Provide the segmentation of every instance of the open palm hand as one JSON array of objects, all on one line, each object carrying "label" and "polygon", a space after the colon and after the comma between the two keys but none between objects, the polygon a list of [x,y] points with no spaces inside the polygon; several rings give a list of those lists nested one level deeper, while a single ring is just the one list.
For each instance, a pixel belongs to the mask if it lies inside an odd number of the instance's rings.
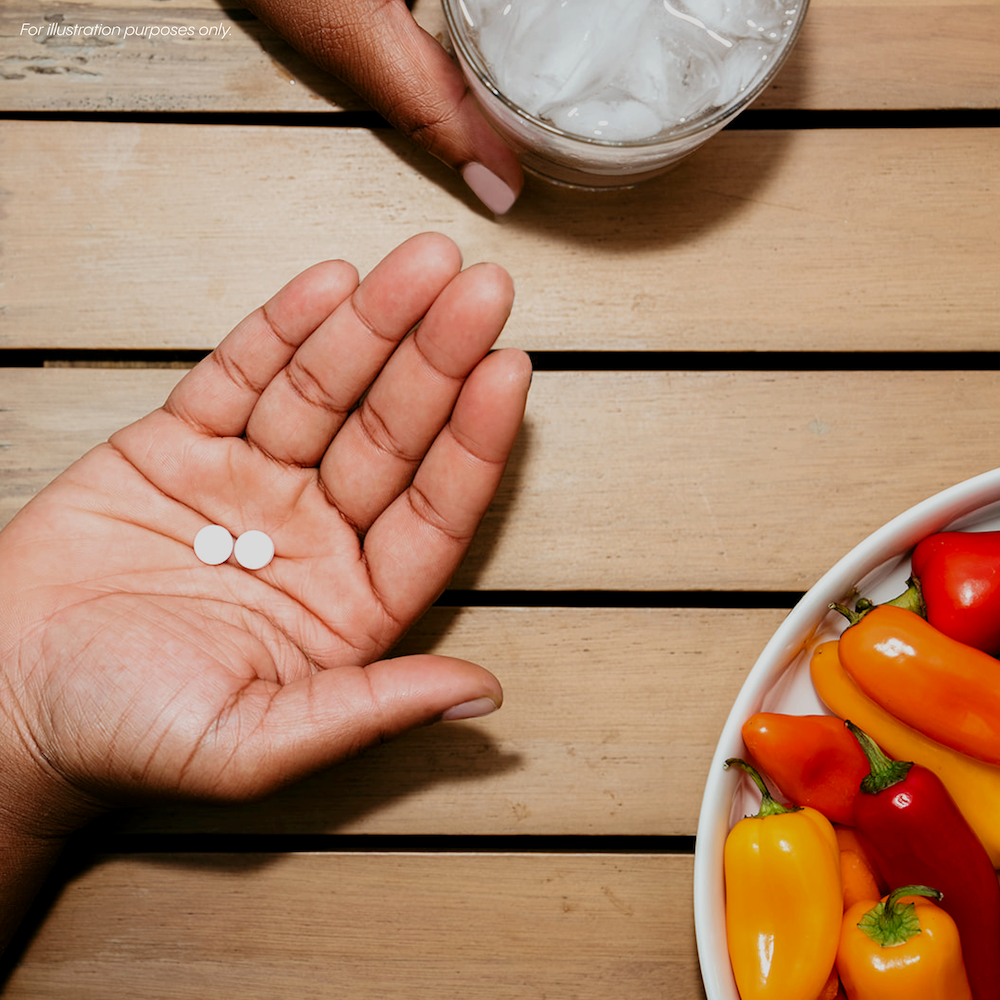
[{"label": "open palm hand", "polygon": [[[459,563],[496,488],[521,421],[531,369],[524,354],[511,350],[489,353],[513,302],[509,276],[493,264],[462,269],[458,250],[443,237],[425,233],[396,248],[360,285],[352,266],[331,261],[306,270],[237,327],[215,351],[182,379],[162,408],[120,431],[82,458],[26,506],[0,534],[0,728],[44,779],[102,806],[148,794],[226,799],[253,797],[428,720],[485,714],[502,700],[497,679],[476,664],[434,655],[381,658],[443,589]],[[263,569],[204,564],[193,554],[193,537],[205,524],[221,524],[235,536],[253,528],[274,540],[276,557]]]}]

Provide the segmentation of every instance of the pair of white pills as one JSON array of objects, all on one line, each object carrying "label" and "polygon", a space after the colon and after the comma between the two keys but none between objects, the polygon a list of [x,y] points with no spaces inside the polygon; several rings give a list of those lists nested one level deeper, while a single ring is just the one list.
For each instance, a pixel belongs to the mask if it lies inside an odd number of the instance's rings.
[{"label": "pair of white pills", "polygon": [[204,563],[211,565],[220,565],[234,555],[239,565],[249,570],[258,570],[267,566],[273,559],[275,552],[273,540],[265,533],[258,530],[248,530],[235,539],[227,529],[220,525],[207,525],[198,532],[194,540],[194,550],[197,557]]}]

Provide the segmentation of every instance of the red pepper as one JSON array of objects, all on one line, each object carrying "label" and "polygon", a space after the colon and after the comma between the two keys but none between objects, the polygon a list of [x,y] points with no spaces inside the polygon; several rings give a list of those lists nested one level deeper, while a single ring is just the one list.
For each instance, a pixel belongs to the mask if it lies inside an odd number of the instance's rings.
[{"label": "red pepper", "polygon": [[987,853],[935,772],[910,762],[895,761],[885,755],[873,740],[848,721],[847,726],[858,740],[871,765],[871,774],[863,780],[855,800],[854,815],[857,829],[868,840],[882,876],[892,885],[919,884],[932,885],[943,893],[940,905],[954,919],[961,939],[963,955],[974,1000],[1000,1000],[1000,885]]},{"label": "red pepper", "polygon": [[1000,654],[1000,531],[980,532],[964,532],[955,531],[937,533],[926,538],[915,547],[911,560],[912,575],[918,582],[928,621],[938,629],[954,639],[994,655]]},{"label": "red pepper", "polygon": [[797,805],[814,807],[834,823],[853,825],[853,804],[858,786],[869,770],[865,755],[840,718],[824,715],[801,716],[760,712],[750,717],[742,727],[743,741],[751,755],[784,796]]}]

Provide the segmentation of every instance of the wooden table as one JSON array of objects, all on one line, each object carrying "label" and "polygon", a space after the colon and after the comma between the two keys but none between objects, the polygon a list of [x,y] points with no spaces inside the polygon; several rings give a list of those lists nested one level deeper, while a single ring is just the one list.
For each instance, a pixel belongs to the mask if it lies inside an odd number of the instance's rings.
[{"label": "wooden table", "polygon": [[[693,930],[692,873],[697,813],[711,755],[729,707],[754,659],[798,595],[854,544],[898,512],[942,488],[999,464],[998,135],[1000,8],[996,0],[815,0],[795,53],[755,107],[672,173],[628,193],[569,196],[532,183],[510,216],[494,221],[449,172],[386,128],[347,90],[311,67],[230,0],[5,0],[0,41],[0,234],[3,246],[0,340],[0,524],[84,449],[158,404],[187,367],[286,279],[317,259],[344,256],[364,270],[414,232],[437,229],[457,240],[468,261],[495,259],[513,273],[519,298],[501,343],[528,348],[537,367],[525,426],[497,500],[453,586],[404,644],[477,658],[500,674],[508,700],[496,717],[419,731],[252,807],[157,807],[114,818],[72,852],[8,960],[7,998],[508,998],[703,998]],[[21,29],[56,22],[85,25],[184,24],[217,29],[204,39],[40,38]],[[444,31],[437,0],[418,0],[416,17],[432,31]]]}]

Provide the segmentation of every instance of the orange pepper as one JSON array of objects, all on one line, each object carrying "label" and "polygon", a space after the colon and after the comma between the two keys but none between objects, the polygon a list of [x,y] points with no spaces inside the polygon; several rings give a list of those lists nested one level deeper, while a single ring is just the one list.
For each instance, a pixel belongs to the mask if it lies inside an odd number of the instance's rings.
[{"label": "orange pepper", "polygon": [[760,813],[740,820],[729,833],[724,848],[727,941],[735,979],[742,1000],[818,1000],[835,962],[843,908],[838,845],[831,823],[820,813],[810,807],[788,808],[773,799],[758,772],[742,760],[731,759],[726,766],[738,765],[755,781],[762,797]]},{"label": "orange pepper", "polygon": [[880,876],[869,846],[853,827],[834,824],[834,828],[840,850],[842,884],[845,910],[858,901],[879,898],[887,889]]},{"label": "orange pepper", "polygon": [[879,887],[872,870],[858,853],[852,850],[841,849],[840,856],[844,906],[845,911],[858,902],[878,898],[880,894]]},{"label": "orange pepper", "polygon": [[896,719],[864,694],[840,664],[838,640],[830,640],[817,646],[812,655],[810,667],[813,684],[819,696],[829,709],[840,718],[849,719],[865,732],[889,755],[899,760],[912,761],[935,772],[942,781],[987,851],[995,868],[1000,868],[1000,768],[967,756],[932,740]]},{"label": "orange pepper", "polygon": [[853,803],[861,782],[867,776],[869,768],[863,752],[841,720],[829,715],[799,715],[780,713],[758,712],[745,721],[741,729],[742,738],[754,762],[764,770],[780,792],[797,805],[809,805],[823,813],[832,823],[853,824]]},{"label": "orange pepper", "polygon": [[914,612],[885,603],[860,612],[836,606],[852,622],[840,638],[840,658],[845,669],[866,695],[896,718],[934,740],[970,756],[994,764],[1000,764],[1000,695],[997,660],[988,654],[947,637]]},{"label": "orange pepper", "polygon": [[904,886],[879,900],[872,899],[856,903],[844,915],[836,967],[849,1000],[973,1000],[962,957],[961,945],[957,928],[951,917],[927,898],[941,894],[922,886]]},{"label": "orange pepper", "polygon": [[835,832],[841,852],[850,851],[858,855],[867,868],[871,871],[873,877],[879,888],[876,898],[886,893],[889,888],[884,882],[880,874],[873,850],[867,840],[852,826],[834,824]]}]

